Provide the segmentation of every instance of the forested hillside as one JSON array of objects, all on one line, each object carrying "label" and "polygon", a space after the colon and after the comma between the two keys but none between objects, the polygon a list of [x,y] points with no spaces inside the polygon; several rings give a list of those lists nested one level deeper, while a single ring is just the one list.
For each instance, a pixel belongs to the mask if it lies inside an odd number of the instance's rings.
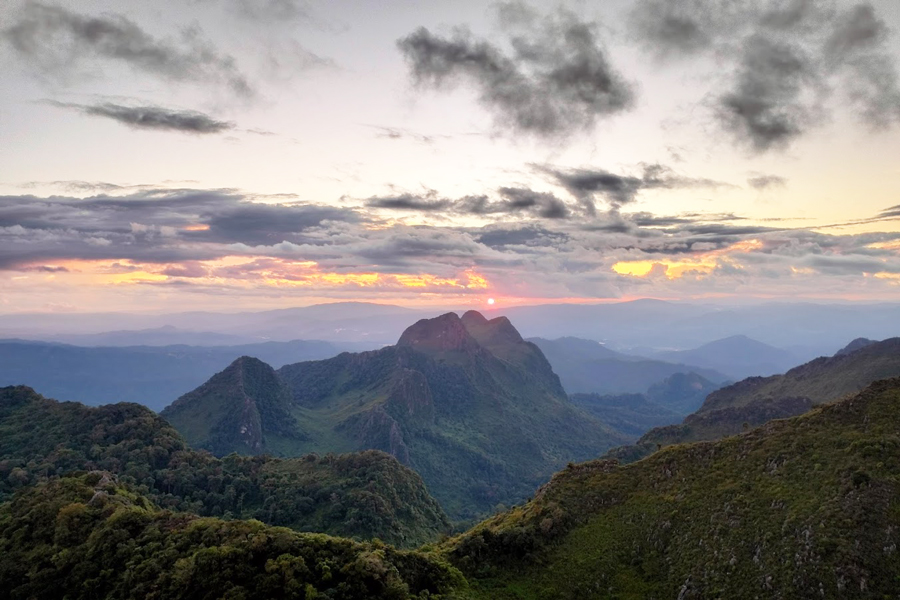
[{"label": "forested hillside", "polygon": [[401,600],[444,598],[444,593],[464,585],[459,573],[434,557],[417,552],[397,550],[380,542],[360,543],[321,534],[301,533],[252,521],[223,520],[161,510],[147,498],[120,484],[109,474],[97,471],[76,477],[66,477],[22,490],[9,502],[0,505],[0,583],[3,597],[12,600],[95,600],[186,600],[209,599],[246,600],[294,599],[299,600],[358,600],[363,598]]},{"label": "forested hillside", "polygon": [[[265,410],[285,411],[280,383],[257,361],[243,359],[163,412],[193,445],[226,451],[257,452],[262,449],[283,456],[376,449],[386,451],[421,474],[429,490],[456,521],[479,519],[499,507],[521,501],[556,470],[569,462],[590,459],[629,439],[571,402],[539,347],[524,340],[505,316],[489,320],[473,310],[460,317],[453,313],[419,321],[407,328],[396,345],[364,353],[344,353],[331,359],[286,365],[276,373],[292,394],[288,415],[265,421]],[[260,444],[254,449],[245,443],[252,438]],[[219,449],[219,440],[230,440]],[[251,380],[265,384],[248,386]]]},{"label": "forested hillside", "polygon": [[286,461],[265,456],[244,457],[233,454],[220,459],[206,452],[191,449],[175,429],[145,407],[134,404],[118,404],[92,408],[76,403],[61,403],[44,398],[25,387],[0,388],[0,500],[8,498],[17,489],[73,472],[101,469],[114,474],[161,507],[209,516],[251,518],[304,531],[315,531],[365,539],[377,537],[396,545],[413,546],[432,540],[450,527],[438,503],[429,495],[418,475],[386,454],[375,451],[343,455],[307,456]]}]

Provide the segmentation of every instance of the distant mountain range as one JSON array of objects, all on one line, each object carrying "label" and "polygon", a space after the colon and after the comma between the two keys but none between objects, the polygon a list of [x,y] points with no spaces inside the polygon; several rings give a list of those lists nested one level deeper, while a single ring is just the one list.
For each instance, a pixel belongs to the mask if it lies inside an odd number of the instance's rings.
[{"label": "distant mountain range", "polygon": [[[490,511],[498,504],[511,504],[528,496],[538,484],[566,462],[592,458],[627,438],[570,402],[541,349],[523,339],[505,316],[489,320],[472,310],[460,317],[453,313],[419,321],[405,330],[396,345],[370,352],[342,354],[331,359],[286,365],[275,373],[257,360],[242,358],[200,388],[178,399],[161,414],[195,445],[223,454],[231,451],[266,452],[295,457],[310,452],[340,452],[370,448],[385,450],[418,471],[452,517],[465,520]],[[286,404],[282,384],[290,390],[291,402]]]},{"label": "distant mountain range", "polygon": [[[849,339],[862,336],[877,339],[900,335],[900,303],[857,305],[771,302],[746,305],[638,300],[590,305],[562,304],[511,307],[498,305],[485,313],[489,318],[502,313],[512,320],[524,336],[551,339],[568,336],[605,341],[617,348],[691,348],[736,335],[746,335],[765,344],[790,351],[800,362],[832,353]],[[421,318],[432,318],[447,310],[420,309],[361,302],[341,302],[329,304],[256,312],[217,313],[192,312],[168,314],[78,313],[0,314],[0,337],[57,341],[88,345],[169,345],[186,342],[192,345],[221,344],[221,336],[233,336],[247,342],[312,339],[343,343],[367,343],[374,347],[393,343],[410,323]],[[80,336],[103,333],[105,338],[92,339]]]},{"label": "distant mountain range", "polygon": [[695,373],[714,383],[721,383],[729,380],[728,376],[713,369],[673,361],[654,359],[625,354],[612,350],[595,341],[572,337],[564,337],[559,339],[530,338],[544,353],[568,393],[624,394],[633,393],[644,393],[652,386],[678,373]]},{"label": "distant mountain range", "polygon": [[624,461],[636,460],[653,452],[660,447],[679,443],[717,439],[742,432],[772,420],[801,414],[816,406],[858,391],[876,380],[900,376],[900,338],[892,338],[879,342],[868,340],[855,340],[831,357],[821,357],[792,369],[781,375],[748,378],[710,393],[700,408],[680,424],[650,430],[633,445],[615,449],[609,455]]},{"label": "distant mountain range", "polygon": [[312,341],[272,342],[236,346],[214,347],[174,346],[158,347],[82,347],[50,343],[3,339],[0,343],[0,386],[26,384],[51,397],[93,405],[125,401],[140,403],[158,412],[177,397],[196,387],[239,357],[245,355],[256,356],[275,366],[305,360],[325,358],[335,355],[346,349],[328,342]]},{"label": "distant mountain range", "polygon": [[730,379],[741,379],[752,376],[764,376],[783,372],[803,362],[800,358],[790,352],[754,340],[744,335],[737,335],[717,340],[689,350],[657,352],[654,356],[671,362],[686,363],[725,373]]}]

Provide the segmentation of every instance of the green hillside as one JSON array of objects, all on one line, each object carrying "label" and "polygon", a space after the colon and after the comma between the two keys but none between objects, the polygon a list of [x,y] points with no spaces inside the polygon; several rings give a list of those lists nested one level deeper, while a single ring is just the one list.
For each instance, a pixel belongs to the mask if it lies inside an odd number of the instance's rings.
[{"label": "green hillside", "polygon": [[357,600],[363,598],[399,600],[445,597],[444,593],[462,584],[462,577],[451,567],[422,553],[398,551],[379,542],[361,543],[319,534],[306,534],[264,525],[258,521],[229,521],[161,510],[107,473],[93,472],[82,476],[61,479],[22,490],[10,501],[0,505],[0,587],[8,600],[127,600],[258,600],[281,599],[312,600]]},{"label": "green hillside", "polygon": [[858,391],[876,380],[900,376],[900,338],[892,338],[881,342],[855,341],[832,357],[821,357],[790,370],[784,374],[767,377],[752,377],[710,393],[701,407],[680,424],[650,430],[633,445],[614,449],[607,456],[628,462],[647,455],[662,446],[678,443],[717,439],[736,434],[774,419],[799,415],[818,405]]},{"label": "green hillside", "polygon": [[446,555],[468,576],[474,598],[513,599],[639,598],[643,599],[756,598],[895,598],[900,577],[900,480],[900,378],[875,383],[861,393],[794,418],[773,421],[746,434],[714,442],[672,446],[632,464],[620,467],[615,461],[598,460],[566,468],[539,490],[532,501],[495,517],[444,544]]},{"label": "green hillside", "polygon": [[[499,505],[515,503],[528,496],[557,469],[569,462],[589,459],[628,439],[571,403],[549,364],[535,344],[524,341],[506,317],[488,320],[472,310],[461,318],[454,313],[419,321],[405,331],[395,346],[357,354],[345,353],[331,359],[287,365],[277,372],[292,394],[291,416],[297,424],[297,433],[270,430],[263,424],[261,433],[268,451],[281,456],[296,456],[311,452],[346,452],[371,448],[386,451],[421,474],[429,489],[455,520],[471,520],[489,514]],[[163,414],[192,441],[202,445],[208,423],[239,421],[244,410],[235,377],[218,379],[182,398]],[[267,404],[282,405],[271,382]],[[222,403],[220,398],[236,398]]]},{"label": "green hillside", "polygon": [[233,454],[219,460],[206,452],[191,449],[175,429],[147,408],[134,404],[116,404],[92,408],[76,403],[59,403],[36,394],[28,387],[0,388],[0,500],[7,498],[17,489],[75,471],[102,469],[114,474],[162,507],[209,516],[251,518],[296,529],[365,539],[376,537],[397,545],[414,546],[434,539],[450,526],[437,502],[428,494],[419,476],[386,454],[375,451],[345,455],[307,456],[286,461],[263,456],[244,457]]},{"label": "green hillside", "polygon": [[206,449],[219,456],[235,452],[242,454],[259,454],[268,450],[268,437],[273,435],[302,440],[305,436],[297,422],[290,414],[290,392],[270,366],[255,358],[245,356],[237,359],[223,371],[217,374],[197,389],[182,396],[159,414],[179,431],[193,447]]}]

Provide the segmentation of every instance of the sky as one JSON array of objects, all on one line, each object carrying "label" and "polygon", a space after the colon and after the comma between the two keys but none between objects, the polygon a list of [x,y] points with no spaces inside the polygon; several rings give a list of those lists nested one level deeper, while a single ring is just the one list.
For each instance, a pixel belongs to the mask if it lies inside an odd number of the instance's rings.
[{"label": "sky", "polygon": [[447,307],[631,300],[638,298],[735,301],[786,300],[881,302],[900,298],[900,1],[882,0],[858,3],[803,0],[660,0],[555,2],[235,0],[73,0],[63,3],[8,0],[0,9],[0,313],[265,309],[346,300]]}]

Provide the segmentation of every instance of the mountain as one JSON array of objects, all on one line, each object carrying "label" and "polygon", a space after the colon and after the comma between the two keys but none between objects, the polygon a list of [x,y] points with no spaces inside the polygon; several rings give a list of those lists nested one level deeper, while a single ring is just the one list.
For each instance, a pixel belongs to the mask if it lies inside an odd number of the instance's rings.
[{"label": "mountain", "polygon": [[[343,452],[372,448],[388,452],[420,473],[431,491],[454,519],[470,519],[489,512],[497,505],[518,502],[554,471],[569,461],[590,458],[627,439],[574,405],[565,394],[556,375],[538,347],[524,340],[505,316],[489,320],[473,310],[461,317],[454,313],[417,321],[403,332],[396,345],[361,353],[344,353],[330,359],[287,365],[277,371],[292,393],[291,415],[299,426],[295,437],[263,431],[268,451],[285,457],[313,452]],[[226,396],[224,389],[214,395],[199,391],[177,401],[179,414],[193,416],[172,422],[192,440],[205,425],[204,406],[211,406],[210,398]],[[215,422],[239,419],[232,407],[231,413],[212,418]],[[229,398],[241,395],[232,389]]]},{"label": "mountain", "polygon": [[440,311],[411,309],[404,307],[362,302],[339,302],[256,312],[219,313],[198,311],[167,314],[108,313],[45,313],[0,315],[0,337],[52,341],[72,341],[93,345],[97,341],[79,336],[100,334],[101,339],[110,335],[117,345],[131,337],[153,337],[151,330],[164,333],[166,328],[173,328],[180,336],[196,336],[191,342],[207,345],[206,332],[214,332],[214,339],[224,339],[286,341],[298,339],[313,339],[341,343],[366,343],[373,348],[392,343],[408,324],[417,318],[435,316]]},{"label": "mountain", "polygon": [[213,377],[197,389],[181,397],[161,412],[161,416],[181,432],[193,447],[205,449],[220,457],[235,451],[240,454],[260,454],[268,449],[267,438],[272,435],[301,440],[306,437],[290,412],[291,393],[270,366],[255,358],[244,356],[237,359],[227,368]]},{"label": "mountain", "polygon": [[465,584],[459,573],[435,557],[416,551],[399,551],[378,541],[366,544],[319,534],[304,534],[254,521],[223,520],[161,510],[148,498],[110,473],[96,471],[75,477],[67,477],[22,490],[12,502],[0,504],[0,585],[9,600],[64,598],[73,600],[214,599],[268,600],[272,598],[354,600],[360,599],[411,600],[442,597]]},{"label": "mountain", "polygon": [[326,342],[301,340],[218,347],[171,346],[159,347],[82,347],[53,343],[3,339],[0,343],[0,385],[26,384],[56,398],[96,405],[126,401],[139,403],[158,411],[177,397],[195,388],[240,356],[251,355],[277,367],[298,361],[331,357],[348,348]]},{"label": "mountain", "polygon": [[782,372],[802,362],[789,352],[754,340],[744,335],[735,335],[711,342],[691,350],[659,352],[655,356],[667,361],[687,363],[714,370],[727,374],[731,379],[740,379],[752,376],[764,376]]},{"label": "mountain", "polygon": [[885,378],[900,376],[900,338],[892,338],[884,341],[858,345],[858,349],[847,352],[843,350],[831,357],[821,357],[790,370],[784,374],[767,377],[752,377],[712,392],[697,411],[686,418],[683,423],[649,431],[634,446],[616,449],[609,454],[622,460],[636,460],[662,446],[692,441],[711,440],[738,433],[771,420],[802,414],[812,407],[858,391],[874,381]]},{"label": "mountain", "polygon": [[862,304],[822,304],[802,302],[719,303],[672,302],[643,299],[632,301],[584,305],[562,304],[495,308],[492,312],[500,311],[514,321],[525,337],[552,338],[570,336],[614,342],[618,347],[689,348],[736,335],[749,335],[763,343],[779,348],[787,348],[802,343],[802,352],[796,364],[815,356],[831,353],[848,339],[861,336],[880,339],[900,335],[900,303]]},{"label": "mountain", "polygon": [[857,338],[852,340],[849,344],[837,352],[834,356],[838,356],[852,353],[852,352],[870,345],[877,342],[866,338]]},{"label": "mountain", "polygon": [[900,465],[900,378],[874,383],[862,392],[799,417],[771,422],[746,434],[718,441],[674,446],[626,467],[605,459],[569,466],[539,490],[531,501],[488,520],[440,547],[470,580],[470,597],[496,600],[590,598],[870,598],[895,596],[900,570],[897,554],[900,541],[900,515],[896,503]]},{"label": "mountain", "polygon": [[342,455],[310,456],[288,460],[230,455],[220,460],[206,452],[191,449],[173,427],[142,405],[122,403],[93,408],[70,402],[62,403],[42,397],[28,387],[0,387],[0,502],[11,497],[15,491],[70,473],[101,469],[117,476],[120,481],[137,489],[161,507],[208,516],[250,518],[303,531],[315,531],[356,538],[377,538],[402,546],[415,546],[434,539],[450,527],[444,512],[427,492],[420,477],[385,453],[374,451]]},{"label": "mountain", "polygon": [[569,397],[574,403],[595,416],[613,429],[635,439],[652,429],[680,422],[685,416],[700,406],[707,394],[721,387],[694,373],[678,373],[650,387],[646,394],[626,394],[612,395],[590,394],[573,394]]},{"label": "mountain", "polygon": [[678,373],[696,373],[708,380],[718,383],[726,381],[729,377],[713,369],[628,355],[611,350],[594,341],[570,337],[554,339],[530,338],[546,356],[553,369],[559,376],[563,386],[570,393],[592,393],[604,395],[643,393],[651,386]]},{"label": "mountain", "polygon": [[703,403],[709,394],[722,387],[720,384],[711,381],[693,372],[687,373],[676,373],[665,379],[653,385],[647,390],[646,395],[650,401],[683,415],[688,414],[698,409]]},{"label": "mountain", "polygon": [[611,395],[589,394],[571,394],[572,402],[594,416],[613,429],[633,439],[638,438],[650,429],[676,423],[683,419],[683,414],[676,412],[649,400],[645,394],[629,394]]}]

